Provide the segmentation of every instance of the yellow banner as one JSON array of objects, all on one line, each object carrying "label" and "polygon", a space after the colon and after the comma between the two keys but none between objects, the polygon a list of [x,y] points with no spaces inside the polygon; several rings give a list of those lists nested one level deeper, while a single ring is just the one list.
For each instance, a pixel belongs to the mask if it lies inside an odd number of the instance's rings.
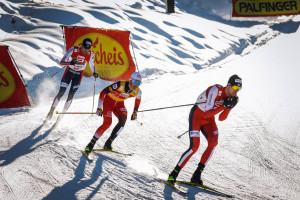
[{"label": "yellow banner", "polygon": [[300,14],[300,0],[233,0],[233,16],[267,16],[286,15],[291,15]]}]

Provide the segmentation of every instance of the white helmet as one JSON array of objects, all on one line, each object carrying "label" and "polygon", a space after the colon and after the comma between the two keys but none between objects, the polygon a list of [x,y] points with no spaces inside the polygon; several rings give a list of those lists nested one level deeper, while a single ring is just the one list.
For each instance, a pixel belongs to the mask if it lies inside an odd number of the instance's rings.
[{"label": "white helmet", "polygon": [[132,73],[132,74],[130,78],[130,80],[136,80],[140,82],[142,82],[142,78],[139,72],[136,72]]}]

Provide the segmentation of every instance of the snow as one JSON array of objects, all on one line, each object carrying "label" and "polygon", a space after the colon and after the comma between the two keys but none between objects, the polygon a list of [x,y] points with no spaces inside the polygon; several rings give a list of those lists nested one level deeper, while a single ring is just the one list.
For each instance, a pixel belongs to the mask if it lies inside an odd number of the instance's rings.
[{"label": "snow", "polygon": [[[227,0],[206,1],[200,0],[176,1],[176,14],[166,14],[164,1],[153,0],[133,1],[112,0],[108,1],[71,0],[21,1],[16,0],[6,1],[0,0],[0,44],[10,46],[10,50],[24,77],[36,104],[32,108],[0,109],[0,199],[225,199],[227,198],[200,189],[181,185],[181,189],[188,191],[189,196],[182,196],[163,183],[157,178],[166,178],[175,166],[182,154],[189,147],[189,140],[186,133],[180,140],[176,137],[188,130],[188,117],[191,106],[138,113],[138,121],[128,120],[124,129],[113,144],[114,149],[123,152],[134,153],[134,156],[128,157],[106,153],[98,153],[91,155],[95,162],[88,163],[79,150],[84,148],[102,122],[102,118],[90,115],[66,115],[57,127],[41,125],[58,90],[63,70],[52,78],[48,77],[61,69],[59,62],[65,51],[61,24],[66,25],[87,26],[131,31],[131,39],[139,70],[143,76],[141,110],[195,103],[198,95],[209,86],[218,83],[224,86],[231,74],[237,74],[243,78],[243,88],[239,95],[240,101],[224,122],[217,121],[219,132],[219,143],[203,174],[204,183],[221,191],[234,195],[236,199],[300,199],[300,133],[299,103],[300,95],[297,91],[298,76],[299,72],[300,17],[296,16],[250,19],[235,19],[230,17],[231,2]],[[85,77],[68,111],[92,112],[93,90],[93,80]],[[201,136],[200,148],[180,173],[179,178],[188,181],[194,171],[207,144],[205,138]],[[115,125],[117,119],[113,117],[113,124],[98,141],[96,147],[101,148]],[[102,89],[112,83],[98,79],[96,89],[97,93],[96,98]],[[125,103],[130,117],[133,108],[134,99],[128,99]],[[56,110],[62,110],[66,97],[66,93]],[[13,16],[16,23],[11,23]]]}]

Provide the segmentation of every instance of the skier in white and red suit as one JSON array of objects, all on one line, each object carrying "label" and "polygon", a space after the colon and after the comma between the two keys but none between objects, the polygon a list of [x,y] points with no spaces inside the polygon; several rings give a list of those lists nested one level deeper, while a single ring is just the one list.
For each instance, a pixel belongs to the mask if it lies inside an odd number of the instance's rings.
[{"label": "skier in white and red suit", "polygon": [[85,151],[87,155],[91,152],[94,146],[97,141],[110,126],[112,122],[112,113],[118,118],[118,122],[112,131],[111,135],[105,143],[104,148],[108,150],[112,150],[112,143],[116,137],[120,134],[124,127],[127,119],[127,110],[124,104],[125,100],[132,97],[135,97],[135,103],[133,112],[131,116],[131,120],[135,120],[137,118],[137,114],[138,110],[141,100],[142,93],[139,87],[142,81],[142,78],[139,72],[134,72],[131,76],[130,81],[120,81],[113,84],[107,87],[102,90],[99,96],[98,107],[96,113],[99,117],[103,115],[103,123],[96,131],[93,137],[87,146],[86,145]]},{"label": "skier in white and red suit", "polygon": [[64,94],[66,90],[71,82],[71,87],[69,91],[68,97],[64,106],[63,112],[65,111],[70,107],[74,95],[78,89],[80,85],[82,79],[83,73],[86,67],[87,62],[88,62],[94,77],[97,79],[98,75],[95,71],[94,60],[94,53],[90,50],[92,45],[92,40],[88,38],[85,38],[81,46],[75,46],[69,49],[67,53],[65,54],[60,62],[60,65],[68,65],[62,77],[59,91],[57,95],[54,99],[50,110],[48,114],[46,119],[49,120],[52,118],[54,110],[58,104],[61,98]]},{"label": "skier in white and red suit", "polygon": [[203,185],[203,182],[201,178],[201,174],[212,155],[218,143],[218,129],[216,124],[214,115],[215,115],[221,112],[219,116],[219,120],[222,121],[226,120],[227,117],[232,108],[234,108],[238,102],[238,98],[237,93],[241,90],[242,86],[242,80],[238,75],[234,75],[229,78],[226,88],[217,84],[210,87],[199,95],[196,103],[192,108],[190,112],[189,119],[189,128],[190,146],[188,150],[184,152],[174,169],[171,173],[168,178],[168,182],[174,184],[178,175],[180,171],[186,164],[192,156],[198,149],[200,145],[200,130],[207,140],[208,145],[202,156],[197,168],[194,173],[191,179],[191,182]]}]

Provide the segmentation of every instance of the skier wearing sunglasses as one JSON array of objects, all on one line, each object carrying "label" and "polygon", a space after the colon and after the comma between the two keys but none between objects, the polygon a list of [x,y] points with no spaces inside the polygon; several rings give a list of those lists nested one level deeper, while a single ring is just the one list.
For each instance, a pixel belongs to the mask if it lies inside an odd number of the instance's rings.
[{"label": "skier wearing sunglasses", "polygon": [[241,90],[242,86],[242,79],[237,75],[232,75],[229,79],[226,87],[217,84],[210,87],[199,95],[196,103],[192,108],[190,112],[189,119],[189,129],[190,145],[188,150],[184,152],[174,169],[170,174],[168,178],[168,182],[174,184],[178,175],[180,171],[187,163],[192,156],[198,149],[200,145],[200,130],[207,140],[208,145],[202,156],[197,168],[194,173],[191,179],[191,182],[203,185],[203,182],[201,178],[201,174],[213,154],[214,150],[218,143],[218,129],[216,124],[214,115],[215,115],[221,112],[219,116],[219,120],[222,121],[226,120],[227,117],[232,108],[234,108],[238,102],[238,98],[237,93]]},{"label": "skier wearing sunglasses", "polygon": [[85,151],[88,156],[92,150],[96,142],[110,126],[112,122],[112,113],[117,117],[119,121],[112,131],[111,136],[107,140],[104,145],[104,149],[108,150],[112,150],[112,143],[114,140],[120,133],[124,127],[127,119],[127,110],[123,102],[128,98],[135,97],[135,103],[133,112],[131,116],[131,120],[135,120],[137,117],[137,112],[141,101],[141,97],[142,93],[139,87],[142,81],[141,76],[139,72],[134,72],[131,76],[130,81],[120,81],[113,84],[103,89],[99,95],[98,106],[96,113],[99,116],[103,116],[103,123],[96,131],[92,139],[86,147]]}]

